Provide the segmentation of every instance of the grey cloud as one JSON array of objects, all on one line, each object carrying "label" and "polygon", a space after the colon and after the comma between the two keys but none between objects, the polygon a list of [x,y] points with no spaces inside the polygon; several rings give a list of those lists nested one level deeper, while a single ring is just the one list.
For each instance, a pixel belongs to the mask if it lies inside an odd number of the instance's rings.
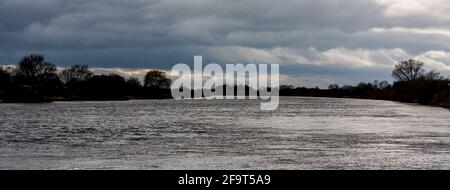
[{"label": "grey cloud", "polygon": [[[281,1],[259,0],[230,1],[226,0],[213,1],[205,0],[129,0],[0,0],[0,64],[14,64],[23,55],[36,52],[46,54],[50,61],[62,66],[74,64],[88,64],[95,67],[146,68],[170,69],[174,64],[181,62],[191,64],[194,55],[203,55],[206,61],[221,63],[249,62],[262,63],[280,63],[282,72],[288,73],[292,82],[305,83],[298,81],[307,76],[327,76],[323,83],[331,81],[351,82],[372,78],[389,79],[390,66],[394,64],[394,60],[413,57],[422,58],[435,67],[445,71],[450,63],[448,56],[440,57],[430,56],[431,52],[450,52],[450,36],[437,32],[425,32],[434,30],[445,31],[450,29],[450,9],[445,0],[419,1],[415,0],[411,3],[399,0],[285,0]],[[394,55],[395,51],[402,55]]]}]

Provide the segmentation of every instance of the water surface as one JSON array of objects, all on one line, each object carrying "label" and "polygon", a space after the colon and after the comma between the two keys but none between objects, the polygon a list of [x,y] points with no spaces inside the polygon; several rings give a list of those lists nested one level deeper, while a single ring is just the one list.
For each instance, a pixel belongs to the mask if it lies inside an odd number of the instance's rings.
[{"label": "water surface", "polygon": [[148,100],[116,102],[58,102],[43,104],[0,104],[0,169],[450,169],[450,111],[446,109],[406,104],[386,101],[324,98],[281,98],[279,109],[271,112],[259,110],[260,102],[253,100]]}]

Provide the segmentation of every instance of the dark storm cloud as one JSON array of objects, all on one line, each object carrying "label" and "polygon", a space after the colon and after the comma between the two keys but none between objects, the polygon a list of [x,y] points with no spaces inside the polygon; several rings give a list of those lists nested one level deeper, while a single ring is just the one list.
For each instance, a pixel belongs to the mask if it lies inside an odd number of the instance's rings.
[{"label": "dark storm cloud", "polygon": [[[23,55],[35,52],[44,53],[53,62],[61,66],[82,63],[97,67],[151,68],[169,69],[178,62],[191,63],[194,55],[203,55],[206,62],[229,63],[241,62],[266,63],[280,63],[282,72],[290,76],[289,82],[295,83],[295,79],[302,80],[307,76],[322,76],[322,83],[333,81],[344,83],[350,83],[356,80],[387,79],[393,64],[400,59],[415,57],[432,62],[433,68],[441,69],[444,73],[449,71],[450,33],[450,8],[445,0],[418,1],[389,0],[295,0],[273,1],[265,0],[223,1],[194,0],[190,1],[162,0],[129,0],[0,0],[0,64],[14,64]],[[305,84],[301,80],[297,84]]]}]

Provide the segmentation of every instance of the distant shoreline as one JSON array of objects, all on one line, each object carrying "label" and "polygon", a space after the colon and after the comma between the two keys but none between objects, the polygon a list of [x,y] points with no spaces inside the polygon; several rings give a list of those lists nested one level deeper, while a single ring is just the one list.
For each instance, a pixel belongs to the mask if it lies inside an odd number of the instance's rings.
[{"label": "distant shoreline", "polygon": [[[32,54],[21,59],[16,68],[0,68],[0,101],[15,103],[33,103],[59,101],[87,100],[96,101],[120,101],[132,99],[172,99],[172,82],[164,71],[154,70],[148,72],[143,81],[134,77],[126,78],[116,74],[96,75],[90,70],[88,65],[74,65],[61,71],[54,65],[45,61],[45,56]],[[423,62],[412,60],[398,62],[391,74],[396,81],[392,84],[386,81],[360,82],[357,86],[330,84],[327,89],[298,87],[282,85],[277,88],[268,89],[243,84],[214,84],[214,95],[226,95],[231,90],[235,95],[250,96],[259,96],[262,91],[278,91],[280,96],[319,97],[387,100],[408,103],[415,103],[437,107],[450,108],[450,79],[435,71],[425,71]],[[198,94],[204,93],[204,89],[192,89],[182,86],[187,95],[191,92],[190,97],[194,97]],[[245,94],[236,93],[240,89],[245,89]],[[217,93],[216,89],[223,89]]]}]

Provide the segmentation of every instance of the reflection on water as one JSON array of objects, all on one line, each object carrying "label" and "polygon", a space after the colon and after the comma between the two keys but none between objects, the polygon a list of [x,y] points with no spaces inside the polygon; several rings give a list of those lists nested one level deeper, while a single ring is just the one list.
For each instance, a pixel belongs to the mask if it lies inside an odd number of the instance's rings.
[{"label": "reflection on water", "polygon": [[45,104],[0,104],[0,169],[450,169],[450,111],[446,109],[411,105],[385,101],[318,98],[282,98],[278,110],[272,112],[260,111],[258,101],[254,100],[154,100],[119,102],[60,102]]}]

